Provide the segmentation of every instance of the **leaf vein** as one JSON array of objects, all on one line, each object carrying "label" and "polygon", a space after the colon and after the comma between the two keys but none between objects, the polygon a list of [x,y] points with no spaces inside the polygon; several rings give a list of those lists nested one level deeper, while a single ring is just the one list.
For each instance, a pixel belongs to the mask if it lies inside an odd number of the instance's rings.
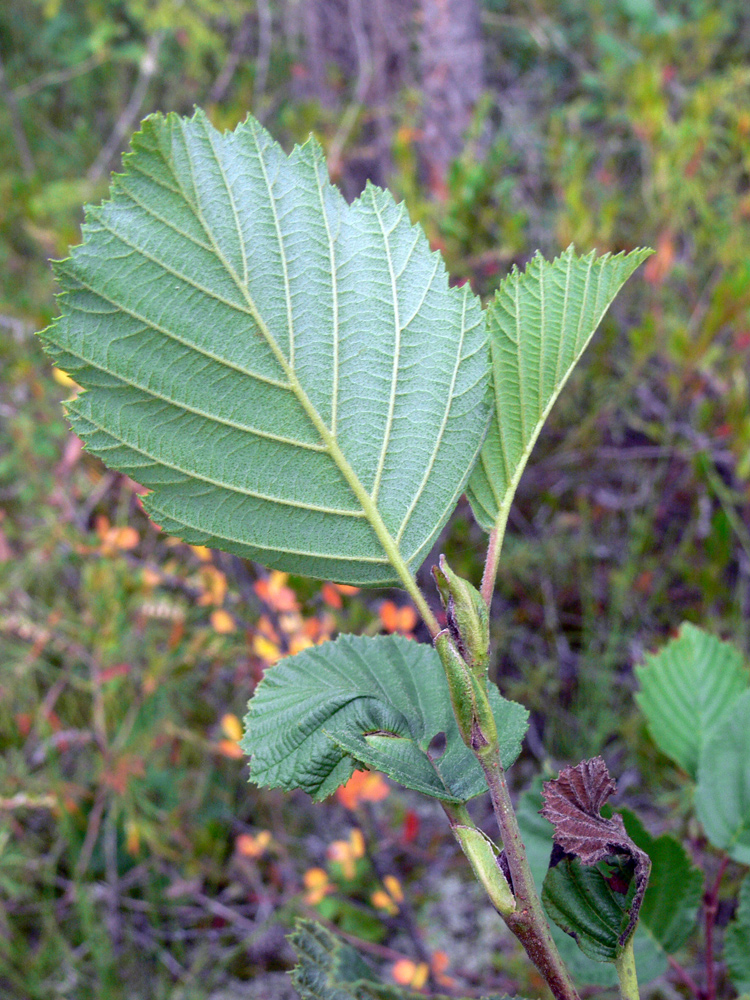
[{"label": "leaf vein", "polygon": [[[191,478],[215,487],[283,506],[288,506],[321,513],[350,518],[364,518],[364,512],[332,508],[303,502],[287,498],[277,497],[244,488],[217,480],[191,469],[186,468],[158,457],[145,449],[128,441],[117,434],[111,429],[102,425],[92,418],[90,414],[80,414],[83,418],[99,430],[113,438],[129,449],[148,458],[161,467],[167,468]],[[71,405],[72,412],[78,412]]]},{"label": "leaf vein", "polygon": [[218,424],[265,439],[315,452],[328,452],[325,445],[299,441],[293,438],[260,430],[249,425],[239,423],[219,416],[159,392],[117,371],[113,370],[102,364],[97,363],[66,347],[66,352],[82,361],[86,364],[116,378],[123,383],[179,409],[196,415]]}]

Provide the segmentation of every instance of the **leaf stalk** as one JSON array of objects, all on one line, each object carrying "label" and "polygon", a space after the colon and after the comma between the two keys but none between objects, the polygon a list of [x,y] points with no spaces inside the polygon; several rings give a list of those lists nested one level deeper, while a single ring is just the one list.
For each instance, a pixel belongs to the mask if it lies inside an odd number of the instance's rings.
[{"label": "leaf stalk", "polygon": [[615,964],[619,982],[621,1000],[639,1000],[639,992],[633,942],[635,936],[631,935],[618,958],[616,959]]},{"label": "leaf stalk", "polygon": [[490,609],[496,581],[501,551],[513,493],[509,492],[507,500],[502,506],[497,519],[490,533],[484,569],[481,583],[480,592],[489,610]]}]

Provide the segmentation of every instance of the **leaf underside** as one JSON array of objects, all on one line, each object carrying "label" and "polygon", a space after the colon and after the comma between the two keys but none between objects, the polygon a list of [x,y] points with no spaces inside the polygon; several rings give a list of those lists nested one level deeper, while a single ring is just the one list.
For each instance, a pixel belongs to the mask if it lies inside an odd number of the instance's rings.
[{"label": "leaf underside", "polygon": [[[374,638],[344,634],[335,640],[285,658],[268,669],[249,704],[242,747],[250,757],[251,780],[260,786],[303,789],[316,799],[326,798],[347,780],[358,766],[382,771],[406,787],[446,801],[462,803],[486,791],[486,783],[478,762],[462,740],[453,713],[443,667],[435,648],[394,635]],[[527,727],[528,712],[522,706],[502,698],[494,685],[490,685],[490,702],[497,721],[503,764],[507,768],[517,759]],[[442,732],[445,736],[445,750],[437,757],[430,749],[431,740]]]},{"label": "leaf underside", "polygon": [[747,690],[750,679],[741,654],[734,646],[720,640],[690,623],[683,623],[677,636],[655,654],[646,656],[644,664],[635,670],[641,689],[635,698],[646,719],[649,732],[659,748],[695,780],[702,748],[710,732],[717,727],[743,691]]},{"label": "leaf underside", "polygon": [[522,273],[515,269],[502,283],[487,311],[496,412],[466,491],[478,523],[489,532],[499,522],[502,526],[525,465],[552,406],[611,303],[625,281],[652,251],[640,248],[627,254],[596,256],[594,252],[579,258],[571,247],[550,263],[537,254]]},{"label": "leaf underside", "polygon": [[287,156],[253,118],[222,135],[199,110],[192,118],[151,116],[133,138],[122,175],[114,176],[110,201],[88,209],[83,243],[56,266],[62,316],[41,335],[54,358],[86,391],[69,404],[70,420],[89,450],[151,490],[144,507],[164,529],[190,542],[220,548],[280,569],[347,583],[381,585],[399,582],[389,560],[394,552],[412,571],[420,565],[455,506],[478,454],[491,412],[486,327],[480,304],[467,287],[450,289],[443,261],[388,192],[370,186],[351,207],[329,181],[322,150],[313,138]]}]

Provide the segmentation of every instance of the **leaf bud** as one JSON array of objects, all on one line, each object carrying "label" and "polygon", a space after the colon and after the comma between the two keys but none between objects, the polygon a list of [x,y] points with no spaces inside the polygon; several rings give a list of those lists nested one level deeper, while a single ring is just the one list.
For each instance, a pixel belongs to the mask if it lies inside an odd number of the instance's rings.
[{"label": "leaf bud", "polygon": [[432,570],[446,613],[448,629],[455,647],[471,669],[482,676],[486,676],[489,657],[489,616],[486,604],[478,590],[465,580],[460,577],[450,568],[444,555],[440,555],[438,566],[434,566]]},{"label": "leaf bud", "polygon": [[464,658],[460,655],[448,630],[444,630],[436,637],[434,645],[441,659],[445,671],[454,713],[462,739],[469,748],[476,753],[497,745],[497,730],[495,720],[489,702],[485,677],[472,672]]}]

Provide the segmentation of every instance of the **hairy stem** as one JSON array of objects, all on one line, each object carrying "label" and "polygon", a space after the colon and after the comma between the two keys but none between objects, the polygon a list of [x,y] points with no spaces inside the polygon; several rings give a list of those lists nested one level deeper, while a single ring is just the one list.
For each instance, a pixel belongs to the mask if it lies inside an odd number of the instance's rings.
[{"label": "hairy stem", "polygon": [[509,503],[504,505],[490,533],[480,591],[488,609],[490,608],[498,570],[501,550],[510,507]]},{"label": "hairy stem", "polygon": [[633,936],[632,934],[615,963],[620,989],[621,1000],[639,1000],[639,994],[633,945]]},{"label": "hairy stem", "polygon": [[500,563],[500,552],[503,542],[503,535],[505,526],[497,523],[490,533],[490,539],[487,549],[487,558],[485,559],[480,592],[488,609],[492,602],[492,596],[495,590],[495,580],[497,576],[497,569]]},{"label": "hairy stem", "polygon": [[512,880],[512,888],[516,903],[516,910],[505,918],[507,925],[523,945],[529,957],[543,976],[557,1000],[578,1000],[577,991],[552,938],[539,896],[535,887],[497,748],[490,753],[476,755],[484,772],[491,795],[494,812],[502,837],[504,850]]}]

